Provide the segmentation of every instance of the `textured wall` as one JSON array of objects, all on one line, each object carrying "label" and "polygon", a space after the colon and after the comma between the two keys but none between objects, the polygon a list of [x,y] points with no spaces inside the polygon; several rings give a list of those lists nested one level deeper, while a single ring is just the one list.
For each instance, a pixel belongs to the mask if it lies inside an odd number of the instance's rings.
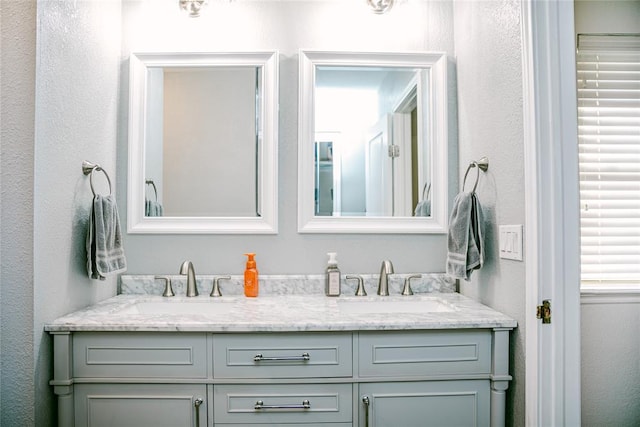
[{"label": "textured wall", "polygon": [[[454,55],[453,10],[450,2],[423,2],[419,11],[398,8],[390,15],[359,14],[360,2],[330,2],[321,8],[318,2],[210,2],[208,14],[197,20],[175,16],[175,2],[123,2],[121,33],[119,0],[39,1],[39,31],[35,141],[35,155],[32,148],[33,130],[19,131],[26,147],[14,150],[19,160],[11,163],[5,148],[5,127],[3,123],[2,184],[2,399],[13,404],[14,413],[2,411],[2,416],[14,422],[12,415],[28,417],[23,424],[52,425],[55,411],[50,386],[51,347],[49,337],[41,332],[43,324],[56,317],[114,294],[115,280],[99,283],[87,280],[84,265],[84,234],[91,195],[86,178],[79,172],[83,158],[101,163],[111,175],[123,214],[125,210],[127,141],[128,68],[125,59],[132,50],[199,50],[276,49],[281,50],[279,211],[280,233],[276,236],[127,236],[126,247],[131,273],[159,273],[187,258],[194,260],[199,274],[243,270],[243,251],[256,250],[263,273],[308,273],[324,271],[326,250],[338,250],[343,271],[377,272],[381,258],[392,258],[398,271],[443,270],[446,238],[442,236],[360,235],[299,235],[296,228],[297,98],[297,48],[312,48],[368,50],[440,50]],[[456,51],[461,93],[460,174],[470,160],[488,154],[494,165],[478,190],[494,223],[523,223],[521,77],[518,2],[455,2]],[[488,266],[463,291],[519,319],[524,307],[524,264],[496,259],[495,230],[490,230]],[[524,409],[523,378],[522,324],[514,336],[512,372],[516,373],[509,403],[511,424],[522,425]],[[4,269],[18,242],[21,247],[19,269]],[[455,101],[452,102],[451,151],[457,154]],[[3,39],[3,122],[5,117],[5,48]],[[35,161],[35,193],[31,190],[29,166]],[[15,389],[6,384],[18,374],[26,375]],[[16,65],[22,71],[32,69],[35,55],[28,53],[28,66]],[[8,212],[7,199],[26,212]],[[19,29],[34,39],[21,16]],[[12,356],[7,363],[5,342],[12,343]],[[456,94],[455,74],[451,74],[450,92]],[[28,283],[5,292],[8,283]],[[3,36],[7,2],[2,2]],[[28,88],[16,91],[23,97],[34,91]],[[28,365],[35,358],[35,381]],[[120,62],[120,34],[123,38],[123,63]],[[458,160],[449,162],[455,176]],[[37,402],[37,415],[33,416],[33,401]]]},{"label": "textured wall", "polygon": [[1,54],[0,59],[0,90],[1,94],[0,115],[1,132],[0,137],[0,259],[1,263],[0,286],[0,426],[28,426],[34,423],[33,392],[33,202],[33,179],[32,175],[33,155],[35,86],[34,81],[36,65],[36,0],[25,0],[18,2],[0,1]]},{"label": "textured wall", "polygon": [[[581,381],[582,403],[582,425],[587,426],[614,425],[619,426],[637,426],[640,421],[640,311],[640,298],[597,299],[589,298],[584,299],[581,309],[581,344],[582,370]],[[576,1],[575,6],[575,23],[576,33],[640,33],[640,0],[629,1]]]},{"label": "textured wall", "polygon": [[[200,19],[191,19],[177,14],[174,6],[151,5],[142,2],[126,1],[123,5],[123,54],[125,61],[130,52],[149,50],[243,50],[276,49],[280,51],[279,186],[279,234],[274,236],[229,236],[213,235],[185,236],[127,235],[125,243],[130,263],[129,273],[175,273],[183,259],[193,260],[197,273],[241,273],[244,268],[244,251],[256,252],[259,270],[265,274],[302,273],[322,273],[326,265],[326,251],[337,251],[342,271],[373,273],[379,271],[381,260],[388,258],[392,260],[398,272],[419,271],[444,271],[446,239],[444,235],[305,235],[297,233],[297,152],[298,48],[321,48],[329,50],[438,50],[453,54],[453,35],[451,23],[451,2],[401,2],[390,14],[379,16],[368,11],[363,2],[325,1],[279,1],[210,2]],[[126,135],[127,115],[122,117],[123,137],[120,141],[118,163],[120,177],[126,177],[127,140]],[[127,110],[128,90],[126,73],[123,78],[122,93],[123,112]],[[125,179],[119,179],[119,203],[125,207]],[[453,154],[456,146],[455,124],[453,120],[451,143]]]},{"label": "textured wall", "polygon": [[[490,163],[488,172],[481,175],[477,192],[487,223],[485,239],[486,246],[485,267],[473,273],[471,282],[462,282],[461,292],[518,320],[518,329],[511,335],[511,374],[515,376],[509,390],[507,421],[509,425],[524,425],[524,385],[525,359],[524,347],[525,262],[498,259],[498,226],[508,224],[524,224],[524,168],[523,164],[522,63],[520,13],[520,2],[516,0],[490,1],[454,1],[455,48],[458,74],[459,156],[461,180],[470,161],[488,156]],[[469,175],[466,190],[472,189],[476,174],[475,168]]]},{"label": "textured wall", "polygon": [[[117,183],[116,160],[120,43],[120,1],[114,0],[67,1],[38,1],[38,30],[36,90],[35,172],[34,217],[34,335],[36,426],[46,426],[55,423],[55,400],[48,382],[51,378],[52,349],[50,336],[43,332],[43,325],[61,315],[109,297],[116,294],[116,278],[102,282],[89,280],[86,271],[85,237],[92,195],[88,179],[82,173],[81,166],[84,159],[101,164],[109,174],[113,183]],[[103,193],[108,191],[105,179],[98,175],[94,179],[96,190]]]},{"label": "textured wall", "polygon": [[595,302],[591,299],[584,299],[581,308],[581,344],[582,374],[581,379],[582,401],[582,426],[595,427],[609,425],[619,427],[636,427],[640,421],[640,299],[636,297],[632,300],[617,299],[613,302]]}]

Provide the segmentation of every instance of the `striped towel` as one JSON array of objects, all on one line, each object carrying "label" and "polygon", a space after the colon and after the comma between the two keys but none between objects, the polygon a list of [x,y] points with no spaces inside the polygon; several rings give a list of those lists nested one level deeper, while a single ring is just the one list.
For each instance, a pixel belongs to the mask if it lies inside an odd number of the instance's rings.
[{"label": "striped towel", "polygon": [[87,265],[89,277],[95,279],[105,280],[106,276],[113,275],[126,271],[126,260],[122,244],[119,216],[115,200],[111,195],[107,196],[96,195],[93,200],[86,243],[87,255]]},{"label": "striped towel", "polygon": [[473,270],[480,269],[484,262],[483,228],[484,228],[482,209],[475,193],[467,193],[463,192],[456,196],[450,219],[448,238],[448,250],[446,267],[447,274],[455,278],[469,280]]}]

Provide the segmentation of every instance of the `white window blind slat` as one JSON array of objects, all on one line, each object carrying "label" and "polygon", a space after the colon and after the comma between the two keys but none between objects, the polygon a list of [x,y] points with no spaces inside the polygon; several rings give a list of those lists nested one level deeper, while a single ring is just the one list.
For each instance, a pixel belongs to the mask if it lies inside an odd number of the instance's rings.
[{"label": "white window blind slat", "polygon": [[579,167],[580,171],[582,286],[601,284],[615,286],[620,284],[640,286],[640,35],[579,35],[577,62]]}]

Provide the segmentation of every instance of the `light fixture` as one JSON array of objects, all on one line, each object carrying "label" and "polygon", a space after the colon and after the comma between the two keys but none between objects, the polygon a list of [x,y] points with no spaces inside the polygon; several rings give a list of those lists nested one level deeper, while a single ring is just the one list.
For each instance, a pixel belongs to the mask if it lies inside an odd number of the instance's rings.
[{"label": "light fixture", "polygon": [[369,5],[373,12],[377,14],[381,14],[385,13],[389,10],[390,10],[394,3],[394,0],[367,0],[367,4]]},{"label": "light fixture", "polygon": [[206,4],[206,0],[179,0],[179,5],[180,9],[181,9],[189,14],[189,17],[196,17],[200,16],[200,11],[202,7]]}]

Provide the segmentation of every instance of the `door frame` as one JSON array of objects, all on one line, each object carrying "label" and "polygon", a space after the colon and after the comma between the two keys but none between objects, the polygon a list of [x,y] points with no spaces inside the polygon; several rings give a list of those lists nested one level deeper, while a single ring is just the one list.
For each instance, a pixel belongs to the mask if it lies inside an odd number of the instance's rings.
[{"label": "door frame", "polygon": [[[525,269],[526,290],[525,387],[526,401],[525,414],[527,426],[580,426],[580,292],[579,271],[580,267],[577,120],[575,69],[574,15],[573,2],[564,0],[522,0],[521,7],[523,58],[523,91],[526,225],[527,229],[526,247],[527,261]],[[552,323],[543,325],[536,318],[536,306],[546,299],[552,300]]]}]

